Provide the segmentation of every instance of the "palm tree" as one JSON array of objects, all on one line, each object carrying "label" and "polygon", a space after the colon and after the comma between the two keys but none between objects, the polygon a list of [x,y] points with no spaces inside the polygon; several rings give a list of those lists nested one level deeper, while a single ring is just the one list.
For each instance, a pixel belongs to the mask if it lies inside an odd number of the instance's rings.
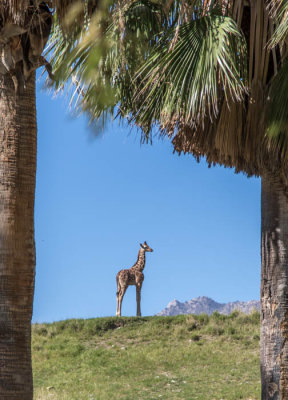
[{"label": "palm tree", "polygon": [[[58,21],[63,23],[67,7],[74,4],[73,0],[60,1],[22,0],[1,0],[0,5],[0,122],[1,130],[0,153],[0,313],[0,400],[32,400],[33,394],[31,359],[31,321],[33,301],[35,265],[34,222],[34,206],[36,159],[36,136],[37,132],[35,98],[35,70],[44,64],[51,76],[49,64],[41,54],[48,39],[52,24],[52,5],[58,12]],[[90,8],[95,6],[97,2],[90,1]]]},{"label": "palm tree", "polygon": [[[40,31],[49,31],[51,26],[51,18],[49,9],[45,5],[31,7],[28,1],[19,2],[15,1],[3,1],[0,6],[1,46],[0,77],[0,85],[1,89],[0,100],[1,141],[0,148],[0,171],[1,176],[0,189],[0,218],[1,222],[0,233],[0,285],[1,289],[0,306],[1,319],[0,348],[0,397],[4,399],[15,399],[32,400],[32,380],[30,334],[34,285],[35,256],[34,233],[34,203],[36,160],[36,139],[35,70],[40,57],[45,39]],[[34,34],[41,42],[39,48],[34,49],[31,45]]]},{"label": "palm tree", "polygon": [[107,115],[127,117],[129,121],[141,128],[143,140],[150,140],[155,129],[162,135],[169,135],[177,153],[190,153],[198,159],[204,156],[209,164],[220,164],[248,175],[262,176],[262,196],[261,251],[262,261],[261,284],[261,362],[262,400],[288,399],[288,174],[287,141],[288,113],[287,0],[271,0],[270,4],[263,0],[220,0],[156,1],[142,0],[136,1],[120,0],[111,5],[102,19],[91,19],[89,28],[82,31],[77,41],[70,42],[55,31],[54,36],[59,40],[52,45],[56,55],[61,53],[56,49],[62,48],[61,57],[51,57],[60,83],[72,75],[76,84],[75,94],[80,94],[80,107],[88,110],[92,118],[98,119]]}]

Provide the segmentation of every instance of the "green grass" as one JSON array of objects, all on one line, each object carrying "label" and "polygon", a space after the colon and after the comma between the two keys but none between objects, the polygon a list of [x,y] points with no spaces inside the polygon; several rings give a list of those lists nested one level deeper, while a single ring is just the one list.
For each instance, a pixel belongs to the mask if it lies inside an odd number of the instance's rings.
[{"label": "green grass", "polygon": [[195,316],[189,315],[172,317],[118,318],[114,317],[85,320],[70,320],[49,324],[34,324],[32,341],[35,394],[35,400],[136,400],[173,399],[192,400],[256,400],[260,399],[259,348],[259,314],[255,313],[248,316],[236,312],[226,317],[215,312],[210,318],[206,315]]}]

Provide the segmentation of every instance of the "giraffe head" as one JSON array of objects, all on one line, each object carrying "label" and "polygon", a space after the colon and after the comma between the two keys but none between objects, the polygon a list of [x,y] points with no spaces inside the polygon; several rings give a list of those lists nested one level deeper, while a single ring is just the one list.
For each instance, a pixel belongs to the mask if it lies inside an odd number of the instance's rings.
[{"label": "giraffe head", "polygon": [[141,248],[148,252],[153,252],[153,250],[146,242],[145,240],[143,244],[140,243]]}]

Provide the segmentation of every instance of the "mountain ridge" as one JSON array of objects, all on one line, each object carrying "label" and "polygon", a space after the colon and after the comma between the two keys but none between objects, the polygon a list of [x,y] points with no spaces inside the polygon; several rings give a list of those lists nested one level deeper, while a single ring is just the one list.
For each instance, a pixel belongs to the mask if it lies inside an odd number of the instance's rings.
[{"label": "mountain ridge", "polygon": [[222,314],[228,315],[236,310],[240,311],[246,314],[250,314],[254,310],[260,311],[260,301],[254,300],[246,301],[237,301],[225,303],[219,303],[210,298],[206,296],[200,296],[184,302],[181,302],[175,299],[168,303],[168,305],[161,311],[156,315],[161,316],[173,316],[183,314],[194,314],[198,315],[204,313],[210,315],[216,311]]}]

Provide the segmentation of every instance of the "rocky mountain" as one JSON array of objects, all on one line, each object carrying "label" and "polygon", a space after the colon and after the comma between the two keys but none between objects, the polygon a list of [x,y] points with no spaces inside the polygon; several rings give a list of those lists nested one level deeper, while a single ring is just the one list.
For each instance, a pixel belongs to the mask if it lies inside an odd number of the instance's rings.
[{"label": "rocky mountain", "polygon": [[215,301],[208,297],[202,296],[190,300],[183,303],[177,300],[172,301],[160,312],[156,315],[163,316],[172,316],[180,314],[200,314],[205,313],[209,315],[216,311],[222,314],[229,314],[235,310],[238,310],[244,313],[249,314],[255,309],[260,311],[260,301],[253,300],[245,302],[241,301],[238,301],[226,303],[219,303]]}]

